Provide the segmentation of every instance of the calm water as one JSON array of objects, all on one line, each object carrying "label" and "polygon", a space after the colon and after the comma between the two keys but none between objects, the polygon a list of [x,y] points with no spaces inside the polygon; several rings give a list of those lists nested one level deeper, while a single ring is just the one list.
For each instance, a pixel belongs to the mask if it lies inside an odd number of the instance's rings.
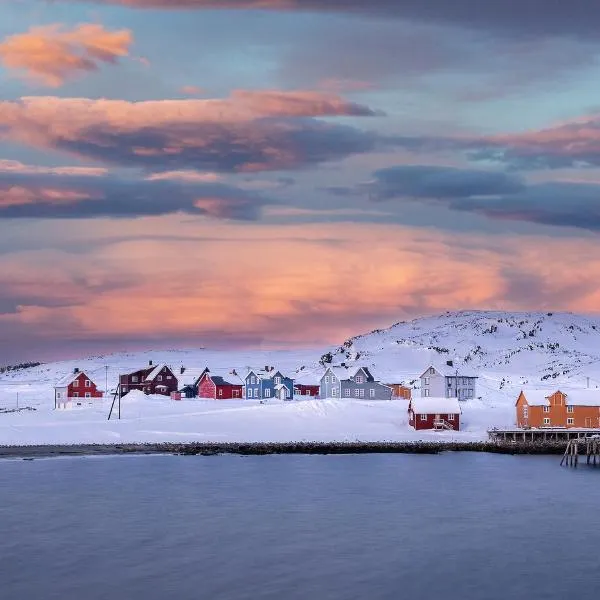
[{"label": "calm water", "polygon": [[600,595],[600,468],[559,469],[557,458],[523,458],[463,453],[438,456],[385,455],[318,457],[286,456],[260,457],[116,457],[0,462],[0,599],[5,600],[156,600],[161,599],[286,600],[420,599],[468,600],[593,599]]}]

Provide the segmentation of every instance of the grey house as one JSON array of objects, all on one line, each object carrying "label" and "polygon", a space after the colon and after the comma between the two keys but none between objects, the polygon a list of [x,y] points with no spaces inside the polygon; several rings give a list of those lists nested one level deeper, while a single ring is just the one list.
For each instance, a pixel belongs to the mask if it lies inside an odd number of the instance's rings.
[{"label": "grey house", "polygon": [[454,366],[454,361],[447,361],[445,365],[430,365],[420,377],[421,383],[421,397],[438,397],[457,398],[462,401],[476,397],[476,384],[477,376],[472,373],[462,371]]},{"label": "grey house", "polygon": [[366,367],[362,367],[357,370],[354,375],[350,375],[346,369],[331,367],[326,370],[320,381],[320,398],[346,398],[384,400],[390,400],[392,396],[392,390],[391,388],[376,381],[370,372]]}]

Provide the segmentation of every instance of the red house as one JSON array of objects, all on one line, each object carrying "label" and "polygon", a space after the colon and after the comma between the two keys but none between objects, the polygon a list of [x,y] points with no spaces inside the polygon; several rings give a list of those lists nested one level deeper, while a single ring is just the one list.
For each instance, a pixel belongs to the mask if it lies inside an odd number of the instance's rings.
[{"label": "red house", "polygon": [[309,374],[298,374],[294,379],[294,395],[312,397],[319,397],[320,385],[314,376]]},{"label": "red house", "polygon": [[419,430],[433,429],[442,430],[459,430],[461,409],[457,398],[435,397],[417,397],[410,400],[408,409],[409,417],[409,423],[414,429]]},{"label": "red house", "polygon": [[170,368],[162,363],[156,366],[150,360],[148,367],[126,374],[120,375],[119,384],[119,391],[121,397],[125,395],[131,390],[136,389],[141,391],[148,395],[160,395],[169,396],[178,390],[178,381]]},{"label": "red house", "polygon": [[206,369],[198,381],[198,397],[203,398],[220,400],[231,399],[242,399],[244,385],[242,380],[237,374],[235,369],[228,371],[218,371]]},{"label": "red house", "polygon": [[67,408],[73,405],[82,405],[86,402],[90,402],[94,399],[98,399],[103,398],[104,392],[98,388],[95,382],[85,372],[75,368],[72,373],[68,374],[55,384],[55,408]]}]

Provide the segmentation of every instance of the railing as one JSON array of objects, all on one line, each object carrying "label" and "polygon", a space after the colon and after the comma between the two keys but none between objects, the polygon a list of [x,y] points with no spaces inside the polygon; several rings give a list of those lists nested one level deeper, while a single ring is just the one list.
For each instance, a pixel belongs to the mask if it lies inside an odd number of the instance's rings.
[{"label": "railing", "polygon": [[442,419],[440,419],[434,421],[434,427],[435,429],[439,429],[454,430],[454,426],[448,422]]}]

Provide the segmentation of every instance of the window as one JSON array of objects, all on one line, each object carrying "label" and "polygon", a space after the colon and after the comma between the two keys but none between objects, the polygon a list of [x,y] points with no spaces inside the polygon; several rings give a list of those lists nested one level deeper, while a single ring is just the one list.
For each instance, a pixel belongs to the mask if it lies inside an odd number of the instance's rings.
[{"label": "window", "polygon": [[159,380],[157,381],[162,381],[163,379],[162,375],[158,375],[157,379]]},{"label": "window", "polygon": [[338,393],[338,389],[337,387],[333,387],[332,390],[332,397],[337,397]]},{"label": "window", "polygon": [[523,416],[524,418],[528,418],[528,406],[524,406],[523,409]]},{"label": "window", "polygon": [[360,391],[357,387],[354,391],[354,396],[358,398],[360,395]]},{"label": "window", "polygon": [[449,377],[447,380],[448,389],[449,388],[453,387],[452,386],[452,381]]},{"label": "window", "polygon": [[425,389],[424,391],[424,395],[425,397],[429,397],[430,395],[430,391],[429,389]]},{"label": "window", "polygon": [[359,391],[359,395],[362,399],[365,395],[365,390],[361,388]]},{"label": "window", "polygon": [[374,388],[370,388],[369,393],[370,398],[374,398],[375,396],[375,390]]},{"label": "window", "polygon": [[363,382],[363,377],[359,375],[357,376],[356,376],[355,380],[357,384],[362,384]]},{"label": "window", "polygon": [[121,389],[121,393],[124,394],[126,394],[128,390],[128,388],[126,387],[122,387]]},{"label": "window", "polygon": [[218,391],[218,396],[221,397],[223,396],[223,391],[224,390],[220,389]]},{"label": "window", "polygon": [[281,383],[281,377],[276,377],[275,379],[275,383],[276,385],[280,385]]},{"label": "window", "polygon": [[85,397],[87,398],[91,398],[91,393],[89,392],[85,392]]},{"label": "window", "polygon": [[264,393],[264,394],[266,398],[270,398],[271,396],[271,391],[270,389],[266,389]]},{"label": "window", "polygon": [[77,378],[76,380],[74,380],[72,385],[74,386],[72,387],[78,387],[79,385],[79,381]]},{"label": "window", "polygon": [[254,389],[251,388],[247,389],[246,394],[248,398],[252,398],[253,396],[253,390]]},{"label": "window", "polygon": [[424,380],[424,385],[429,385],[430,383],[430,379],[429,377],[425,377]]},{"label": "window", "polygon": [[543,424],[546,425],[550,425],[550,418],[544,418],[543,420]]},{"label": "window", "polygon": [[455,415],[453,414],[448,414],[447,416],[447,420],[450,421],[454,421],[455,419]]},{"label": "window", "polygon": [[308,396],[310,395],[310,390],[308,389],[305,390],[305,395]]},{"label": "window", "polygon": [[91,381],[87,379],[85,381],[85,387],[91,387]]},{"label": "window", "polygon": [[73,397],[79,397],[79,392],[73,392]]},{"label": "window", "polygon": [[251,384],[255,384],[256,382],[256,380],[254,376],[251,376],[250,378],[250,382]]},{"label": "window", "polygon": [[427,421],[428,416],[425,414],[420,414],[420,420],[423,421]]},{"label": "window", "polygon": [[325,383],[329,383],[329,376],[325,376]]},{"label": "window", "polygon": [[351,393],[351,390],[348,388],[347,387],[344,391],[344,396],[346,397],[350,397]]},{"label": "window", "polygon": [[171,375],[167,375],[167,380],[172,380],[172,376]]},{"label": "window", "polygon": [[57,394],[57,398],[61,398],[61,392],[58,392]]},{"label": "window", "polygon": [[137,383],[138,381],[138,376],[134,375],[131,378],[132,383]]},{"label": "window", "polygon": [[469,398],[473,398],[474,396],[474,390],[472,389],[468,389],[467,395]]},{"label": "window", "polygon": [[432,366],[429,370],[430,375],[431,374],[435,374],[435,370]]},{"label": "window", "polygon": [[574,418],[567,418],[567,425],[573,425],[574,423]]},{"label": "window", "polygon": [[574,411],[574,406],[570,405],[572,406],[567,406],[567,412],[569,413],[573,413]]},{"label": "window", "polygon": [[235,398],[239,398],[239,390],[233,390],[233,397]]},{"label": "window", "polygon": [[544,406],[543,408],[543,412],[547,412],[546,413],[550,412],[550,407],[548,406]]}]

